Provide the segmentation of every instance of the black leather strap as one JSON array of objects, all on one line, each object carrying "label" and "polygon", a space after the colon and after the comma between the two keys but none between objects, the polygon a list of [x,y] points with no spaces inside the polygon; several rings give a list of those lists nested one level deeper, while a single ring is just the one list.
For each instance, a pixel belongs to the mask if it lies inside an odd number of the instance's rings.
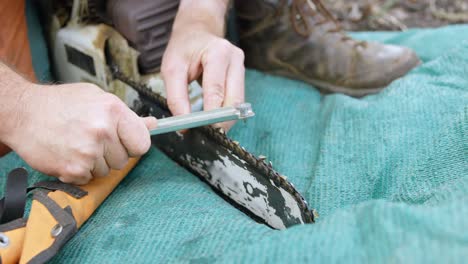
[{"label": "black leather strap", "polygon": [[19,218],[23,217],[25,209],[27,194],[27,184],[28,172],[23,168],[16,168],[8,174],[6,183],[5,188],[5,194],[4,198],[0,200],[0,224],[3,224]]},{"label": "black leather strap", "polygon": [[60,190],[65,192],[75,198],[79,199],[87,195],[87,191],[83,190],[76,186],[58,181],[47,181],[39,182],[28,188],[27,183],[28,172],[23,168],[18,168],[13,170],[8,174],[5,189],[5,196],[0,201],[0,225],[23,217],[26,203],[27,193],[37,188],[53,191]]},{"label": "black leather strap", "polygon": [[79,199],[87,195],[89,193],[88,192],[74,185],[63,183],[57,180],[53,181],[44,181],[35,183],[31,189],[35,188],[39,188],[48,190],[53,191],[59,190],[64,192],[74,197],[75,198]]}]

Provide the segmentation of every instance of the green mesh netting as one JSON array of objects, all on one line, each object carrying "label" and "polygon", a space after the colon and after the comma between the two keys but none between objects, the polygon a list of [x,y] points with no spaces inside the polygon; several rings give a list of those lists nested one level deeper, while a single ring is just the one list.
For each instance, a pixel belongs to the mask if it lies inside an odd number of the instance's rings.
[{"label": "green mesh netting", "polygon": [[[187,262],[200,263],[223,262],[276,262],[427,263],[453,263],[466,261],[468,252],[468,25],[427,30],[412,30],[402,33],[365,33],[353,34],[359,38],[400,44],[414,48],[425,63],[403,78],[394,82],[382,93],[357,99],[342,95],[322,95],[309,85],[252,71],[247,72],[247,100],[252,103],[257,115],[246,123],[240,123],[229,133],[252,153],[266,155],[277,170],[286,175],[321,215],[316,224],[295,227],[279,232],[255,222],[220,198],[205,184],[166,157],[156,149],[152,149],[54,259],[55,263],[106,263],[125,262],[144,263]],[[0,173],[5,174],[9,169],[25,164],[16,156],[12,154],[0,160]],[[33,173],[31,183],[43,178],[39,173]],[[0,189],[4,186],[4,176],[0,181]]]}]

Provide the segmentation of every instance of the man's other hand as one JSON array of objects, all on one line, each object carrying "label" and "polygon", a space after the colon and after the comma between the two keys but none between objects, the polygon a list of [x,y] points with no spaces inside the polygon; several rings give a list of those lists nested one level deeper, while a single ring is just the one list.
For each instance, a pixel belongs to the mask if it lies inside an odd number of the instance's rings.
[{"label": "man's other hand", "polygon": [[[169,43],[163,58],[161,71],[165,84],[169,108],[174,115],[186,114],[190,112],[190,106],[188,94],[188,83],[202,76],[204,110],[210,110],[224,106],[231,106],[244,101],[244,80],[245,72],[243,51],[221,37],[223,30],[225,7],[221,2],[210,1],[193,3],[189,1],[182,1],[173,29]],[[206,20],[200,19],[207,10],[214,10],[210,14],[217,14],[219,22],[214,20],[210,23],[210,16],[206,15]],[[230,128],[233,122],[221,124],[226,129]],[[193,12],[198,13],[197,19],[193,16]]]}]

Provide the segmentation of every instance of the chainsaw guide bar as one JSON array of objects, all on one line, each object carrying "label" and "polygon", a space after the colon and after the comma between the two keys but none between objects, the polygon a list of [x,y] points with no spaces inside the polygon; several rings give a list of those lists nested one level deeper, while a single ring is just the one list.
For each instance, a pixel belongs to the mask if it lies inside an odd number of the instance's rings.
[{"label": "chainsaw guide bar", "polygon": [[[56,79],[61,82],[88,82],[96,84],[104,90],[115,94],[140,115],[152,115],[159,119],[171,116],[166,99],[160,94],[165,89],[159,74],[161,59],[169,38],[173,21],[177,12],[178,1],[166,0],[162,1],[102,0],[84,0],[64,1],[39,0],[42,22],[47,33],[50,53],[53,60],[52,65]],[[298,224],[314,223],[316,212],[310,210],[304,198],[288,180],[273,169],[271,162],[267,162],[263,156],[257,157],[247,151],[236,142],[228,138],[223,130],[208,126],[203,126],[190,129],[185,133],[171,132],[152,136],[152,144],[163,151],[166,155],[204,181],[220,196],[253,219],[276,229],[282,229]],[[188,90],[195,93],[190,95],[192,106],[201,107],[201,87],[195,88]]]},{"label": "chainsaw guide bar", "polygon": [[[287,179],[274,170],[271,163],[266,163],[264,157],[256,157],[247,151],[236,142],[228,138],[222,129],[209,126],[205,126],[191,129],[183,134],[175,132],[152,136],[152,144],[160,149],[169,157],[204,181],[223,198],[255,220],[266,224],[274,229],[283,229],[298,224],[314,223],[315,210],[310,210],[307,203],[303,197]],[[139,83],[126,76],[117,65],[111,62],[109,64],[113,77],[126,84],[138,92],[141,102],[136,112],[141,115],[151,115],[157,118],[162,118],[171,116],[166,99],[159,94],[154,92],[147,85]]]}]

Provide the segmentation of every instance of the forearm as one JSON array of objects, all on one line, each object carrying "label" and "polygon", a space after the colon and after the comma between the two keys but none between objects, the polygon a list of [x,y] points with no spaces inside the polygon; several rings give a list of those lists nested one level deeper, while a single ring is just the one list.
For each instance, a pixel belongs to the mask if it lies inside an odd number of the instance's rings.
[{"label": "forearm", "polygon": [[34,85],[25,79],[0,61],[0,123],[1,121],[0,130],[0,143],[7,143],[8,134],[14,133],[14,130],[21,126],[21,117],[27,107],[26,98]]},{"label": "forearm", "polygon": [[206,0],[202,1],[196,0],[181,0],[179,8],[174,24],[173,30],[175,31],[182,30],[188,26],[192,26],[201,27],[220,37],[224,37],[225,25],[225,18],[229,3],[229,0]]}]

